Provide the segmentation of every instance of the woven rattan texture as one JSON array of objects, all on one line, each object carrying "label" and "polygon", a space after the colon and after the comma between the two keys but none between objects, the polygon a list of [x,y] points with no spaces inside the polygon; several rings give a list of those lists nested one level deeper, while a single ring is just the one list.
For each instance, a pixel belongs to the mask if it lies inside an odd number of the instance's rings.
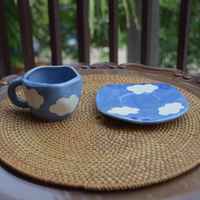
[{"label": "woven rattan texture", "polygon": [[[200,151],[200,116],[198,112],[200,109],[200,100],[196,97],[185,90],[179,89],[189,102],[190,108],[186,114],[179,118],[170,122],[154,125],[139,125],[129,123],[103,116],[99,112],[96,106],[95,100],[98,89],[107,84],[157,82],[146,78],[129,76],[94,74],[92,75],[83,75],[83,90],[81,100],[77,109],[71,118],[60,122],[43,122],[34,117],[28,109],[22,109],[12,104],[8,98],[0,103],[0,108],[1,116],[0,121],[1,125],[0,140],[0,158],[3,162],[19,172],[36,179],[46,182],[65,186],[80,187],[87,189],[98,190],[112,190],[134,188],[150,185],[170,179],[179,175],[187,171],[200,163],[199,157]],[[18,95],[23,98],[23,92],[19,90]]]}]

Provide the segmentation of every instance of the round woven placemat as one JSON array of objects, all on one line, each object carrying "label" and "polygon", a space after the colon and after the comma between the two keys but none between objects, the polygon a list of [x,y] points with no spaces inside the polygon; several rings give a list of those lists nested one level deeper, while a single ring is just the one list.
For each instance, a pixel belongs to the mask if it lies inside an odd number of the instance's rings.
[{"label": "round woven placemat", "polygon": [[[34,117],[28,109],[23,109],[13,105],[8,98],[7,98],[0,103],[0,111],[1,115],[0,120],[1,125],[0,138],[0,160],[14,169],[28,176],[46,182],[66,186],[78,187],[95,190],[112,190],[134,188],[150,185],[170,179],[179,175],[199,164],[200,144],[200,116],[198,112],[200,108],[200,101],[197,97],[182,89],[179,89],[189,102],[190,108],[186,114],[179,118],[170,122],[153,125],[141,125],[129,123],[103,116],[98,111],[95,100],[97,91],[103,86],[108,84],[125,83],[143,83],[156,82],[155,80],[139,77],[103,74],[94,74],[92,75],[83,75],[83,90],[81,100],[77,109],[70,119],[59,122],[43,122]],[[24,95],[21,90],[17,94],[22,98]]]}]

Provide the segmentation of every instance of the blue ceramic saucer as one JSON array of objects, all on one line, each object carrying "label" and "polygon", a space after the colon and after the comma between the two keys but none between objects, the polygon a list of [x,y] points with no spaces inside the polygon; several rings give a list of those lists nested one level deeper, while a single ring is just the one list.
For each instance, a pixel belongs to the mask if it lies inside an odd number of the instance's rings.
[{"label": "blue ceramic saucer", "polygon": [[181,116],[187,112],[189,108],[189,104],[181,92],[171,85],[163,83],[145,83],[143,84],[121,84],[107,85],[99,89],[96,96],[96,103],[98,108],[100,112],[108,116],[134,123],[145,124],[151,124],[165,122],[175,119]]}]

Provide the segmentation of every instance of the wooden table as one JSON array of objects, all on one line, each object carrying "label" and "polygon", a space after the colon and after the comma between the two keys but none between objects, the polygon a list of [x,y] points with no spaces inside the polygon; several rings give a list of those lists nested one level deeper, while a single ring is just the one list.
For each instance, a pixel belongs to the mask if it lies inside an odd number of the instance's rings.
[{"label": "wooden table", "polygon": [[[200,199],[200,167],[199,165],[188,172],[168,181],[151,186],[137,189],[121,191],[102,192],[98,191],[88,191],[81,189],[69,188],[51,185],[29,178],[13,170],[0,162],[0,200],[13,200],[18,199],[23,200],[34,200],[32,199],[42,200],[46,199],[51,200],[71,199],[96,200],[109,200],[113,199],[117,200],[126,199],[140,199],[144,200],[151,199],[163,199],[167,200],[171,199],[178,200],[195,200]],[[154,79],[156,80],[165,82],[182,88],[200,98],[200,77],[183,74],[181,70],[154,68],[136,64],[124,64],[117,66],[113,63],[97,63],[89,67],[85,64],[74,64],[73,66],[78,70],[80,74],[112,73],[133,76],[131,75],[136,75]],[[13,79],[17,77],[17,75],[11,75],[13,76],[6,77],[1,80],[2,85],[0,89],[0,102],[7,96],[7,84]]]}]

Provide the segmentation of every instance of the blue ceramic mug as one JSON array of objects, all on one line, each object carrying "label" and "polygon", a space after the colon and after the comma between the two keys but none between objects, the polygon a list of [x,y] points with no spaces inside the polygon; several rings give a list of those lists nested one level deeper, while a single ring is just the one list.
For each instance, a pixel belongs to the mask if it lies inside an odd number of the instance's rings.
[{"label": "blue ceramic mug", "polygon": [[[82,88],[82,78],[80,74],[71,66],[62,65],[60,66],[42,66],[34,68],[26,73],[22,78],[18,78],[14,80],[9,84],[8,91],[8,95],[12,103],[20,107],[25,108],[29,108],[33,115],[44,121],[60,121],[69,118],[73,113],[77,107],[80,100]],[[16,94],[15,90],[18,85],[22,85],[26,100],[20,99]]]}]

